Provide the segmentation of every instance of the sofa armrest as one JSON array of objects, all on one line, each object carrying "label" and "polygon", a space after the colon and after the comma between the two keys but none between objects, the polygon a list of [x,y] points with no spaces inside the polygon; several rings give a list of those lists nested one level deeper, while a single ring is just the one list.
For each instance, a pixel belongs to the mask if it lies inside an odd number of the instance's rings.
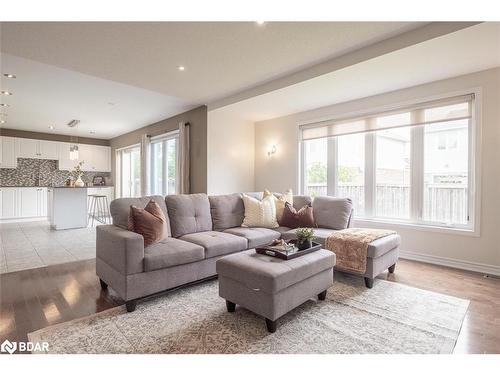
[{"label": "sofa armrest", "polygon": [[100,259],[119,272],[124,275],[128,275],[136,273],[140,273],[144,271],[143,261],[144,257],[144,243],[143,236],[134,232],[123,229],[114,225],[101,225],[96,227],[96,257]]}]

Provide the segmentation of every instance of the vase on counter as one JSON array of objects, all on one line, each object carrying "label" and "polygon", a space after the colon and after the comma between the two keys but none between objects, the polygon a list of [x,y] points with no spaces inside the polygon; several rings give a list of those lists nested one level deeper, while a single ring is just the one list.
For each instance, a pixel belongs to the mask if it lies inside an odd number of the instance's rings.
[{"label": "vase on counter", "polygon": [[74,183],[74,186],[77,187],[84,187],[85,185],[82,179],[81,178],[81,174]]}]

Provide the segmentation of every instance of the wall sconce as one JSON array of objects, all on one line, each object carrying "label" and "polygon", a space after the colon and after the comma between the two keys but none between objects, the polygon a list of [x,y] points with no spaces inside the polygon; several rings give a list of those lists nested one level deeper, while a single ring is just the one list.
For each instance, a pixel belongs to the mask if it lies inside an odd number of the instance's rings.
[{"label": "wall sconce", "polygon": [[277,149],[276,145],[273,145],[269,147],[267,152],[268,156],[269,157],[270,157],[274,154],[276,153]]}]

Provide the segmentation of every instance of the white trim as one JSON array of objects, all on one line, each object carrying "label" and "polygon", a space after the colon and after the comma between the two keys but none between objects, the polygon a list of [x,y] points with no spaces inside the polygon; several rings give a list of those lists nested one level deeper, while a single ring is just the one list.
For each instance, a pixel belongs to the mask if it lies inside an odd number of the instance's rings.
[{"label": "white trim", "polygon": [[155,142],[159,142],[164,140],[173,139],[171,138],[179,137],[179,130],[177,129],[172,131],[171,131],[155,136],[150,138],[150,142],[152,143]]},{"label": "white trim", "polygon": [[48,216],[40,216],[38,217],[18,218],[10,218],[0,219],[0,223],[4,224],[7,223],[27,222],[42,221],[48,221]]},{"label": "white trim", "polygon": [[394,219],[378,218],[359,218],[355,217],[353,221],[353,225],[360,227],[366,226],[370,227],[375,225],[379,228],[386,229],[407,229],[431,232],[436,232],[446,234],[455,234],[473,237],[479,237],[479,234],[471,229],[460,227],[445,226],[433,223],[426,224],[400,221]]},{"label": "white trim", "polygon": [[141,143],[135,143],[137,144],[130,145],[115,149],[115,152],[119,152],[124,150],[131,149],[135,147],[140,147],[141,145]]},{"label": "white trim", "polygon": [[461,260],[425,254],[415,253],[417,252],[406,251],[400,250],[400,258],[417,261],[444,266],[454,268],[472,271],[490,275],[500,276],[500,266],[490,265],[482,263],[472,262]]}]

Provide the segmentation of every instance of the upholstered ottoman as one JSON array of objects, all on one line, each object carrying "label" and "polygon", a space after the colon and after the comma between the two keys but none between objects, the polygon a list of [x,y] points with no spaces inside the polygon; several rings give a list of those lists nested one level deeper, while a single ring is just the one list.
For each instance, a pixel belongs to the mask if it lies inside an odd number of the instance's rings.
[{"label": "upholstered ottoman", "polygon": [[392,234],[375,240],[368,245],[366,271],[364,277],[366,287],[372,288],[374,279],[381,273],[387,270],[391,273],[395,272],[395,268],[399,255],[399,248],[401,241],[399,234]]},{"label": "upholstered ottoman", "polygon": [[216,268],[219,279],[219,295],[226,300],[227,310],[234,313],[236,304],[266,318],[266,324],[269,332],[275,332],[277,319],[316,295],[320,301],[326,298],[326,291],[333,283],[333,268],[335,264],[335,253],[322,249],[291,260],[284,260],[256,253],[254,249],[242,252],[229,255],[218,260],[216,264]]}]

